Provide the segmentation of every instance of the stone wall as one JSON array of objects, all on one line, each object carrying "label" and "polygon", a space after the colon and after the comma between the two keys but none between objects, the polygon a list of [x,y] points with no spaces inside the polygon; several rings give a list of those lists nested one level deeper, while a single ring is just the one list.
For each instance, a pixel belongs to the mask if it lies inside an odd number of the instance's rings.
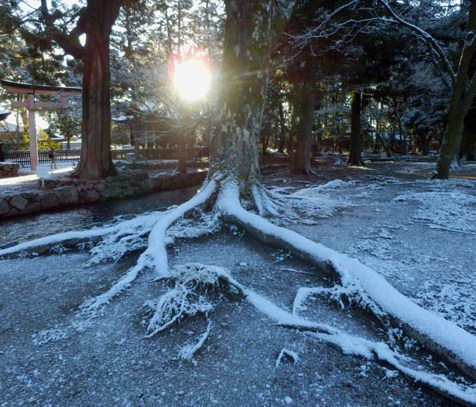
[{"label": "stone wall", "polygon": [[12,193],[5,195],[0,198],[0,219],[8,217],[30,214],[53,209],[64,208],[77,204],[78,198],[76,189],[72,187],[62,187],[52,190],[33,190],[28,192]]},{"label": "stone wall", "polygon": [[148,188],[149,192],[155,192],[185,188],[193,186],[198,185],[204,181],[207,175],[207,171],[201,171],[203,172],[198,172],[183,174],[168,175],[149,178],[148,183]]},{"label": "stone wall", "polygon": [[68,178],[44,179],[44,187],[35,188],[27,192],[9,192],[0,196],[0,219],[15,216],[24,215],[51,210],[65,209],[73,206],[142,195],[161,191],[184,188],[200,184],[206,178],[206,172],[160,176],[151,179],[146,171],[135,171],[101,180],[87,180]]},{"label": "stone wall", "polygon": [[104,201],[111,199],[117,199],[141,195],[147,193],[149,189],[149,180],[147,171],[135,171],[100,180],[87,180],[70,178],[44,179],[44,185],[46,189],[53,189],[61,187],[73,187],[77,192],[78,200],[77,204],[85,204]]},{"label": "stone wall", "polygon": [[2,178],[13,177],[18,176],[18,172],[21,165],[14,163],[0,162],[0,178]]}]

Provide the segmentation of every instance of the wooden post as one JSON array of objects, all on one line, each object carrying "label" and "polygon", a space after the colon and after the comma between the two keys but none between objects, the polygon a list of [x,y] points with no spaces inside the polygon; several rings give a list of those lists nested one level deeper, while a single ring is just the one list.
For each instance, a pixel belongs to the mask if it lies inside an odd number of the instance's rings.
[{"label": "wooden post", "polygon": [[29,135],[30,157],[30,162],[31,166],[30,167],[33,172],[36,172],[38,165],[38,150],[36,128],[36,122],[35,111],[34,106],[35,108],[34,94],[29,93],[27,96],[28,120],[29,122]]}]

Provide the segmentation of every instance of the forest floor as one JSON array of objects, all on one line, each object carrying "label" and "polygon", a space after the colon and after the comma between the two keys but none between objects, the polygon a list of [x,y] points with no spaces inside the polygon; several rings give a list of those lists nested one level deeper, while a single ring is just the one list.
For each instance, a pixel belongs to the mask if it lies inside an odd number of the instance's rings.
[{"label": "forest floor", "polygon": [[[208,320],[201,316],[187,320],[151,338],[145,338],[146,301],[156,299],[170,287],[168,282],[153,280],[153,274],[143,273],[124,294],[115,299],[92,320],[78,314],[78,307],[88,298],[104,292],[136,261],[134,255],[115,264],[85,266],[89,254],[66,252],[48,256],[0,260],[0,406],[216,406],[452,406],[451,402],[432,391],[408,379],[397,371],[374,360],[343,353],[337,346],[323,341],[314,335],[278,326],[244,300],[218,297]],[[309,197],[314,209],[303,207],[302,222],[287,225],[292,229],[335,250],[356,258],[380,273],[399,290],[419,304],[451,320],[476,335],[476,282],[474,278],[476,235],[476,165],[469,164],[449,181],[430,181],[434,163],[401,162],[375,163],[357,169],[318,161],[314,167],[317,176],[292,176],[281,166],[269,171],[265,178],[268,187]],[[170,264],[197,263],[226,267],[236,280],[286,309],[290,309],[298,287],[330,286],[331,282],[316,267],[296,259],[284,251],[263,245],[239,230],[233,228],[197,239],[177,241],[170,253]],[[341,308],[326,298],[315,296],[308,301],[305,316],[355,335],[377,341],[389,339],[387,330],[361,310],[350,307]],[[182,357],[185,347],[196,343],[210,324],[212,329],[199,351],[190,359]],[[404,340],[413,353],[423,360],[432,358],[425,351]]]}]

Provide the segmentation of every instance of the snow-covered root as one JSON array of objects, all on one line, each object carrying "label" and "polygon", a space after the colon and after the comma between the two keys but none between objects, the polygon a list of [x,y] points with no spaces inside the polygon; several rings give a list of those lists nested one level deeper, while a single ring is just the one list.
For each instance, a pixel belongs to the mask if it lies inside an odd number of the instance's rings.
[{"label": "snow-covered root", "polygon": [[84,302],[80,307],[81,313],[88,316],[93,317],[101,307],[109,302],[115,297],[130,286],[136,279],[140,272],[142,271],[151,264],[150,256],[144,252],[141,255],[136,263],[136,265],[129,269],[126,274],[107,291],[94,298],[91,298]]},{"label": "snow-covered root", "polygon": [[376,359],[392,366],[407,376],[431,388],[439,393],[460,403],[471,405],[476,405],[476,387],[453,382],[443,375],[435,374],[409,367],[411,359],[392,350],[384,342],[376,342],[348,334],[328,325],[313,322],[284,310],[262,296],[245,287],[244,292],[248,301],[258,310],[280,325],[299,330],[311,332],[314,337],[325,342],[338,346],[344,353],[363,357],[367,359]]},{"label": "snow-covered root", "polygon": [[213,266],[206,266],[193,263],[179,266],[172,270],[171,277],[175,278],[175,287],[162,296],[155,302],[147,301],[146,306],[150,309],[152,316],[148,324],[146,337],[150,337],[169,328],[176,323],[187,317],[194,316],[198,314],[208,315],[214,308],[212,301],[213,298],[224,292],[239,298],[244,297],[243,287],[238,283],[222,268]]},{"label": "snow-covered root", "polygon": [[358,261],[306,238],[299,234],[284,228],[274,225],[261,217],[245,210],[241,205],[239,197],[239,189],[236,183],[229,181],[224,183],[217,201],[217,206],[225,219],[237,224],[250,233],[266,243],[287,249],[302,258],[322,266],[328,272],[337,274],[344,289],[350,292],[357,293],[368,308],[380,317],[387,315],[402,326],[413,337],[417,339],[428,348],[453,363],[471,377],[476,378],[476,337],[449,321],[420,307],[398,291],[376,272]]},{"label": "snow-covered root", "polygon": [[203,346],[205,342],[208,338],[211,331],[212,326],[212,322],[210,320],[204,333],[200,336],[195,344],[187,344],[181,348],[179,353],[179,357],[192,363],[196,365],[196,361],[194,361],[193,357]]},{"label": "snow-covered root", "polygon": [[294,364],[298,363],[299,359],[299,357],[297,353],[291,350],[284,348],[283,348],[277,358],[275,364],[275,369],[276,371],[279,367],[282,361],[286,359],[290,359],[293,363]]},{"label": "snow-covered root", "polygon": [[163,212],[154,212],[144,217],[143,215],[127,221],[119,223],[116,228],[103,236],[98,243],[93,246],[90,251],[91,257],[87,264],[90,265],[100,264],[106,262],[117,262],[129,253],[145,249],[147,244],[147,236],[161,217],[166,215],[170,210]]},{"label": "snow-covered root", "polygon": [[[284,327],[306,332],[313,337],[324,342],[333,344],[341,349],[344,354],[350,354],[369,359],[374,359],[391,366],[408,377],[429,387],[435,391],[460,403],[471,405],[476,404],[476,387],[465,383],[452,381],[443,375],[435,374],[417,368],[418,362],[393,350],[386,343],[373,341],[349,334],[326,324],[322,324],[303,318],[296,314],[286,311],[261,295],[242,285],[234,279],[226,269],[220,267],[200,264],[188,264],[175,267],[171,272],[176,281],[175,287],[162,296],[156,303],[146,304],[153,314],[147,330],[148,337],[165,330],[186,317],[202,314],[208,317],[214,308],[213,299],[222,293],[230,293],[241,298],[245,298],[253,307],[279,325]],[[182,347],[179,353],[180,357],[189,360],[193,363],[193,356],[203,345],[211,332],[211,322],[209,321],[206,331],[199,337],[196,343]],[[296,363],[299,358],[298,353],[283,348],[275,364],[275,370],[279,367],[281,360],[285,357],[289,357]],[[305,294],[301,293],[297,296],[303,300]]]},{"label": "snow-covered root", "polygon": [[270,215],[273,216],[279,216],[279,209],[276,203],[277,200],[273,197],[271,193],[260,185],[253,185],[252,189],[252,193],[253,201],[257,209],[258,213],[262,216]]},{"label": "snow-covered root", "polygon": [[85,230],[71,231],[56,234],[28,241],[0,250],[0,257],[16,256],[26,252],[30,253],[49,252],[55,245],[72,245],[77,246],[82,243],[99,240],[108,235],[114,236],[118,240],[132,230],[141,230],[141,233],[150,231],[157,220],[161,216],[161,212],[151,212],[113,225]]},{"label": "snow-covered root", "polygon": [[182,217],[188,212],[197,207],[206,203],[212,196],[216,189],[216,182],[211,179],[196,196],[179,206],[159,220],[149,235],[148,246],[147,250],[144,253],[152,258],[155,268],[159,276],[169,276],[168,263],[168,257],[166,247],[167,243],[166,238],[167,229],[175,222]]},{"label": "snow-covered root", "polygon": [[208,183],[204,189],[198,193],[195,197],[173,209],[157,220],[150,233],[149,236],[147,249],[141,254],[135,266],[129,269],[124,276],[107,291],[96,297],[88,300],[80,307],[83,314],[93,316],[97,310],[110,301],[124,290],[128,288],[131,284],[138,276],[141,271],[148,267],[154,269],[157,273],[159,277],[171,277],[168,268],[168,258],[166,249],[167,241],[166,233],[168,228],[175,222],[191,210],[203,204],[209,200],[216,189],[216,183],[213,181]]}]

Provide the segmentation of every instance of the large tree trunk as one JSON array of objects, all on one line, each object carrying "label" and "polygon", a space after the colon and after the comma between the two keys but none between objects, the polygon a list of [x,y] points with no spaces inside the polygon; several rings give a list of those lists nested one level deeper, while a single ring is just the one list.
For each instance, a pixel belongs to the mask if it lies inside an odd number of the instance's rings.
[{"label": "large tree trunk", "polygon": [[464,124],[464,119],[467,114],[476,95],[476,40],[475,36],[476,28],[476,1],[471,1],[468,22],[467,35],[459,63],[457,75],[453,84],[453,89],[452,96],[448,112],[448,122],[446,131],[443,140],[439,158],[437,165],[437,173],[435,177],[441,179],[448,179],[450,170],[451,164],[458,154],[461,141]]},{"label": "large tree trunk", "polygon": [[268,81],[267,69],[270,54],[275,6],[274,1],[246,0],[226,0],[227,18],[225,24],[225,33],[223,62],[221,80],[220,99],[215,117],[210,143],[210,176],[218,174],[235,178],[245,193],[260,177],[258,161],[259,153],[259,139]]},{"label": "large tree trunk", "polygon": [[[299,110],[299,119],[296,148],[292,158],[292,164],[291,169],[293,173],[300,173],[309,175],[311,172],[311,166],[310,161],[312,138],[312,130],[314,122],[315,91],[315,87],[313,84],[313,79],[312,78],[303,83],[300,101],[298,106]],[[309,79],[307,74],[305,78]]]},{"label": "large tree trunk", "polygon": [[351,128],[350,151],[349,156],[347,162],[348,165],[354,165],[358,166],[363,164],[361,156],[362,148],[361,127],[361,123],[362,97],[360,92],[356,91],[352,93],[351,114]]},{"label": "large tree trunk", "polygon": [[452,100],[448,114],[448,119],[447,128],[444,137],[440,152],[440,154],[437,165],[437,173],[436,178],[444,179],[448,179],[451,166],[451,164],[456,158],[461,141],[462,133],[464,125],[464,118],[467,112],[461,102],[453,99],[459,99],[461,96],[461,92],[456,92],[454,91]]},{"label": "large tree trunk", "polygon": [[84,57],[82,108],[82,143],[80,163],[74,175],[90,179],[101,178],[116,174],[112,161],[110,146],[111,116],[110,109],[110,74],[109,51],[110,35],[112,27],[119,13],[120,7],[120,0],[89,0],[87,6],[87,16],[84,20],[86,36],[86,41]]}]

